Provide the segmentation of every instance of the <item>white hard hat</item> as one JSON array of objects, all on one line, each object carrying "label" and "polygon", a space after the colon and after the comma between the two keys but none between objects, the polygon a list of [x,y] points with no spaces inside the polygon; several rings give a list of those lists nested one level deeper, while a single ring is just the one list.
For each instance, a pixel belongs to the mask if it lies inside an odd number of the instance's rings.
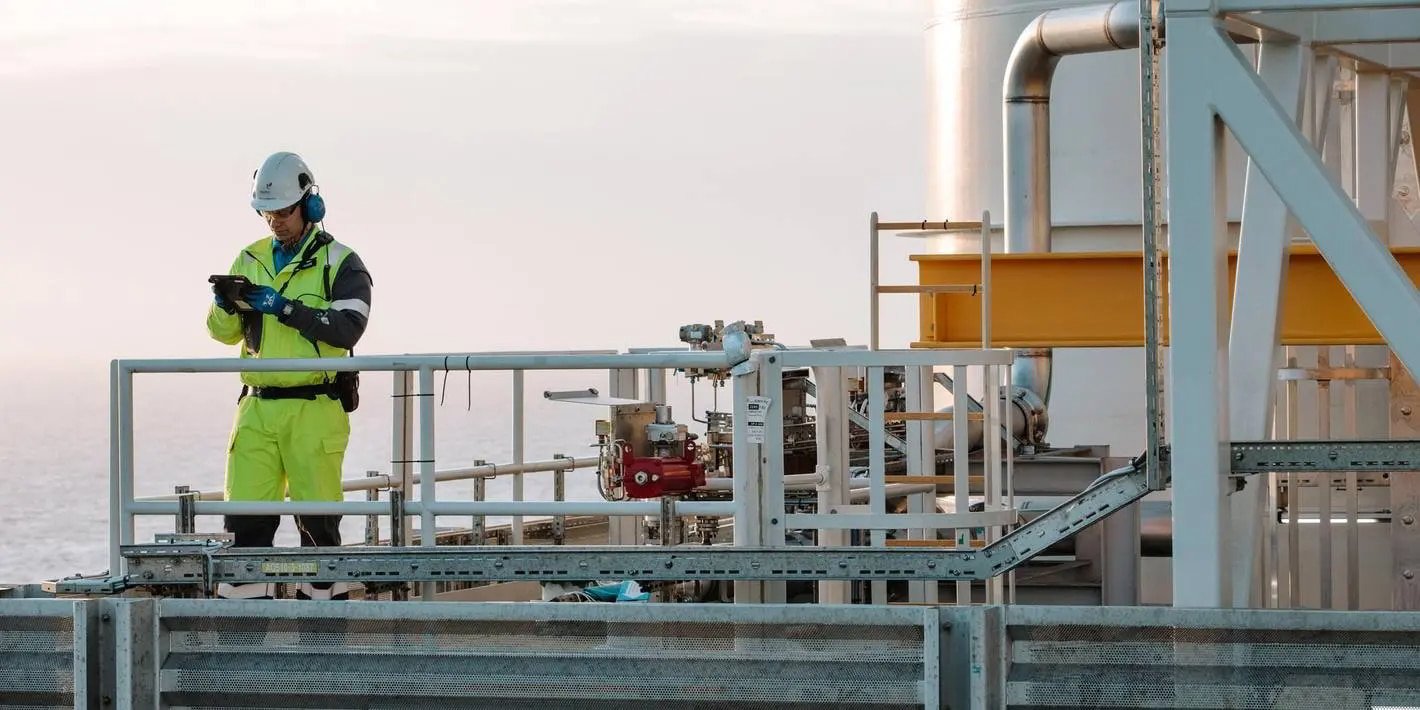
[{"label": "white hard hat", "polygon": [[280,210],[299,202],[314,183],[313,174],[301,157],[293,153],[284,151],[275,153],[268,157],[254,174],[253,179],[251,207],[259,212]]}]

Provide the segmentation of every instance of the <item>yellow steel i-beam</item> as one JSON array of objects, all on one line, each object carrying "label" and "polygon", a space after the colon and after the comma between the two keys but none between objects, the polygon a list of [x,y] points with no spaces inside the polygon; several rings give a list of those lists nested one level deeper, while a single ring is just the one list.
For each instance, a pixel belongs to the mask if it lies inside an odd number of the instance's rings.
[{"label": "yellow steel i-beam", "polygon": [[[1137,252],[1089,252],[1083,253],[1013,254],[992,255],[991,333],[993,347],[1127,347],[1144,345],[1142,258]],[[1307,247],[1290,250],[1281,307],[1281,341],[1287,345],[1361,345],[1385,342],[1316,249]],[[920,321],[920,338],[912,347],[937,348],[980,348],[981,312],[979,297],[965,294],[923,294]],[[980,256],[972,254],[955,255],[915,255],[921,285],[960,283],[980,276]],[[1393,248],[1391,252],[1412,281],[1420,282],[1420,247]],[[1231,302],[1236,269],[1236,253],[1229,255],[1229,298]]]}]

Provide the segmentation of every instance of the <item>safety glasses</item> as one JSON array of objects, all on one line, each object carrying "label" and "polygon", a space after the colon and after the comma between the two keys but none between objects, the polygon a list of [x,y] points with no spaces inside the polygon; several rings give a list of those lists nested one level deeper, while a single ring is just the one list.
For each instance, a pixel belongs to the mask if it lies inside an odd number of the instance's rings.
[{"label": "safety glasses", "polygon": [[301,204],[298,200],[298,202],[281,210],[263,211],[262,214],[265,217],[274,217],[280,219],[284,219],[292,215],[295,211],[299,209]]}]

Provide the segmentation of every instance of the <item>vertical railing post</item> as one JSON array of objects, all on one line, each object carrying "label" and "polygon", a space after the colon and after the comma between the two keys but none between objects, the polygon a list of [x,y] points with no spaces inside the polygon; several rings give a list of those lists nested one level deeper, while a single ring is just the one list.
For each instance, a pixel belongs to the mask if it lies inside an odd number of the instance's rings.
[{"label": "vertical railing post", "polygon": [[[1002,510],[1001,482],[1002,435],[1012,432],[1008,421],[1004,428],[1001,413],[1001,400],[999,391],[1000,371],[996,365],[988,365],[984,367],[983,386],[983,462],[982,469],[983,477],[984,511]],[[1001,604],[1005,595],[1002,576],[996,576],[987,581],[985,585],[988,603]],[[985,542],[987,546],[1001,537],[1001,528],[987,525]]]},{"label": "vertical railing post", "polygon": [[175,532],[183,534],[195,533],[195,509],[194,505],[198,498],[199,493],[191,490],[190,486],[184,485],[178,485],[173,488],[179,504],[179,511],[175,519]]},{"label": "vertical railing post", "polygon": [[991,348],[991,301],[992,297],[991,282],[991,259],[992,247],[990,233],[990,211],[983,211],[981,219],[980,237],[981,241],[981,346],[983,350]]},{"label": "vertical railing post", "polygon": [[[379,522],[380,516],[376,514],[366,515],[366,521],[364,539],[365,546],[377,546],[379,542]],[[366,491],[366,500],[369,502],[378,502],[379,498],[379,489],[372,488]],[[365,472],[367,478],[371,478],[381,475],[379,471],[373,470],[369,470]]]},{"label": "vertical railing post", "polygon": [[413,373],[409,371],[393,371],[392,376],[392,421],[391,476],[394,481],[391,498],[392,511],[391,542],[393,546],[407,545],[413,536],[412,523],[408,516],[403,515],[404,505],[412,496],[413,474],[412,456],[413,444]]},{"label": "vertical railing post", "polygon": [[117,402],[117,439],[118,489],[117,493],[118,509],[115,518],[117,526],[111,557],[112,575],[126,574],[126,564],[119,553],[119,547],[134,543],[134,518],[131,509],[134,498],[133,409],[133,372],[116,360],[114,370],[116,380],[115,387]]},{"label": "vertical railing post", "polygon": [[109,428],[110,458],[109,501],[110,505],[109,524],[109,574],[114,575],[124,574],[123,561],[119,548],[122,537],[122,522],[126,507],[123,503],[121,482],[122,476],[122,458],[121,431],[122,423],[120,412],[122,404],[120,393],[121,365],[119,359],[110,362],[110,424]]},{"label": "vertical railing post", "polygon": [[[434,374],[432,368],[426,366],[419,370],[419,417],[420,429],[419,444],[420,448],[419,459],[421,518],[420,542],[422,547],[434,547],[437,543],[436,517],[432,507],[436,503]],[[435,594],[435,583],[425,581],[421,587],[421,598],[425,601],[433,601]]]},{"label": "vertical railing post", "polygon": [[[812,372],[815,383],[815,424],[817,455],[817,471],[824,481],[817,487],[816,513],[824,514],[834,506],[848,504],[848,408],[843,368],[838,367],[813,367]],[[850,601],[849,581],[818,581],[818,602],[822,604],[844,604]],[[839,529],[821,529],[816,532],[817,546],[842,547],[847,545],[847,531]]]},{"label": "vertical railing post", "polygon": [[[957,365],[953,367],[952,459],[954,488],[953,493],[954,513],[960,515],[969,511],[970,503],[969,481],[970,473],[969,453],[971,448],[969,435],[970,401],[967,387],[968,375],[966,366]],[[971,527],[959,527],[954,529],[954,546],[959,551],[969,551],[971,543]],[[970,605],[972,600],[971,596],[972,582],[959,580],[956,584],[955,602],[959,605]]]},{"label": "vertical railing post", "polygon": [[873,212],[870,217],[870,263],[869,267],[870,277],[870,335],[869,350],[877,350],[879,346],[879,253],[879,231],[878,226],[879,220],[877,212]]},{"label": "vertical railing post", "polygon": [[[512,390],[511,394],[512,426],[511,442],[513,463],[519,465],[524,463],[524,407],[525,403],[524,392],[524,371],[515,369],[512,373]],[[524,544],[524,522],[522,516],[514,516],[512,520],[512,541],[514,545]],[[513,501],[522,501],[524,496],[524,477],[522,473],[513,474],[512,493]]]},{"label": "vertical railing post", "polygon": [[[761,361],[760,378],[760,395],[767,402],[761,411],[763,442],[760,451],[761,528],[762,544],[767,547],[783,547],[786,543],[784,517],[786,513],[784,482],[784,429],[782,365],[777,355],[771,353]],[[787,586],[782,582],[766,582],[764,586],[766,603],[786,603]]]},{"label": "vertical railing post", "polygon": [[[479,545],[486,544],[486,515],[473,515],[470,522],[471,540],[472,544]],[[487,477],[479,476],[473,479],[474,491],[473,499],[478,502],[482,502],[486,500]],[[479,459],[474,461],[474,467],[480,467],[488,465],[485,460]]]},{"label": "vertical railing post", "polygon": [[[1318,528],[1319,538],[1318,551],[1319,568],[1318,577],[1320,584],[1319,603],[1320,609],[1334,609],[1334,579],[1332,569],[1335,554],[1332,540],[1333,494],[1334,474],[1330,472],[1317,472],[1316,479],[1320,494]],[[1327,440],[1331,438],[1331,424],[1332,418],[1330,376],[1330,346],[1320,346],[1318,350],[1317,368],[1319,372],[1317,380],[1318,440]]]},{"label": "vertical railing post", "polygon": [[[936,472],[933,420],[907,421],[906,428],[906,474],[916,476],[935,476]],[[934,367],[907,366],[905,370],[905,409],[910,412],[929,412],[934,410]],[[937,581],[914,581],[909,583],[909,602],[924,603],[937,603]],[[910,496],[910,512],[929,514],[936,513],[935,493]],[[909,529],[909,538],[923,540],[937,539],[936,529],[928,528]]]},{"label": "vertical railing post", "polygon": [[[758,373],[749,368],[733,374],[733,491],[735,508],[734,519],[734,545],[738,547],[754,547],[762,544],[760,523],[762,500],[760,496],[761,445],[752,442],[748,419],[750,399],[759,395]],[[756,581],[735,581],[733,585],[735,603],[760,603],[764,601],[763,583]],[[749,363],[756,362],[753,356]]]},{"label": "vertical railing post", "polygon": [[[608,519],[608,545],[636,545],[642,543],[643,533],[643,526],[640,518],[628,516],[613,516]],[[636,369],[613,369],[608,371],[608,396],[627,399],[638,400],[638,383],[636,379]]]},{"label": "vertical railing post", "polygon": [[[878,363],[867,368],[866,389],[868,407],[869,463],[869,515],[874,517],[886,514],[885,451],[885,385],[884,368]],[[872,605],[883,605],[887,604],[887,581],[879,579],[870,583]],[[871,546],[875,548],[886,548],[886,530],[872,529],[870,533]]]},{"label": "vertical railing post", "polygon": [[[553,470],[553,496],[555,501],[560,502],[565,501],[565,485],[566,469],[560,468]],[[552,531],[553,545],[564,545],[565,537],[566,515],[555,515],[553,519]],[[561,460],[572,458],[560,453],[555,453],[552,458]]]},{"label": "vertical railing post", "polygon": [[[1003,432],[1006,442],[1004,457],[1005,505],[1010,510],[1016,510],[1014,482],[1014,428],[1011,422],[1011,406],[1001,402],[1004,415],[1003,420],[1005,428]],[[998,382],[1006,393],[1008,398],[1014,394],[1011,388],[1013,383],[1012,366],[1009,362],[1004,366],[1001,378]],[[1016,570],[1012,569],[1007,576],[1006,604],[1016,604]],[[1007,529],[1008,533],[1016,528],[1015,524]],[[1019,521],[1018,514],[1015,520]]]}]

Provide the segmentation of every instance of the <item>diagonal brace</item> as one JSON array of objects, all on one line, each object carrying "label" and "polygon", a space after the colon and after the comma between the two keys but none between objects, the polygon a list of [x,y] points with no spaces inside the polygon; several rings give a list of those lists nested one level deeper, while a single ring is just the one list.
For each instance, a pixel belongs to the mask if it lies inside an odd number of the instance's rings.
[{"label": "diagonal brace", "polygon": [[1399,358],[1412,371],[1420,371],[1420,294],[1391,254],[1371,230],[1353,202],[1336,183],[1329,179],[1320,156],[1314,151],[1258,75],[1251,71],[1239,48],[1216,27],[1199,44],[1211,55],[1213,104],[1220,116],[1297,220],[1302,224],[1334,271]]}]

